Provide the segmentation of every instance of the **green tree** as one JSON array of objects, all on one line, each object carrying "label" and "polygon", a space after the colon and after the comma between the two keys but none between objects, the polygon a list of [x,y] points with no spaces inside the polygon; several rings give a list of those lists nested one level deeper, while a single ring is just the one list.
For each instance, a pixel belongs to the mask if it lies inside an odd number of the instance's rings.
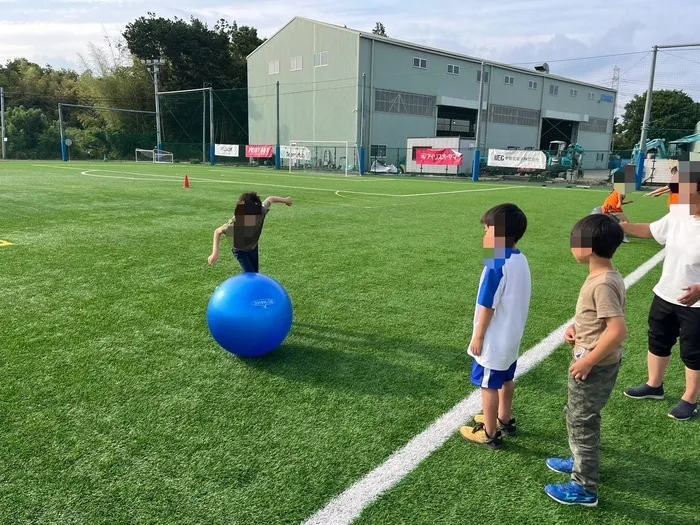
[{"label": "green tree", "polygon": [[[694,132],[696,124],[700,119],[700,104],[696,102],[688,95],[680,90],[659,90],[653,92],[648,139],[660,138],[671,141]],[[646,92],[636,96],[626,104],[622,120],[616,127],[616,133],[614,143],[616,149],[631,149],[639,141],[643,122],[644,108],[646,101]]]},{"label": "green tree", "polygon": [[78,75],[75,71],[61,70],[55,70],[49,66],[42,67],[23,58],[18,58],[7,62],[6,66],[0,66],[0,85],[4,87],[6,91],[8,108],[21,106],[40,109],[43,113],[53,119],[57,118],[58,102],[74,103],[78,101],[77,93]]},{"label": "green tree", "polygon": [[201,88],[205,83],[221,88],[238,87],[233,84],[234,61],[231,52],[231,45],[229,37],[225,32],[209,28],[207,24],[193,17],[188,22],[176,17],[172,20],[150,14],[146,17],[141,17],[127,25],[123,35],[130,53],[140,59],[148,59],[161,56],[168,61],[162,77],[164,90]]},{"label": "green tree", "polygon": [[[8,157],[16,159],[45,159],[56,158],[59,153],[59,145],[58,130],[55,122],[50,121],[40,108],[25,108],[23,105],[7,109],[6,120],[8,143]],[[55,141],[51,141],[51,137],[55,137]]]},{"label": "green tree", "polygon": [[373,34],[380,36],[387,37],[385,26],[381,22],[377,22],[373,30],[372,31]]}]

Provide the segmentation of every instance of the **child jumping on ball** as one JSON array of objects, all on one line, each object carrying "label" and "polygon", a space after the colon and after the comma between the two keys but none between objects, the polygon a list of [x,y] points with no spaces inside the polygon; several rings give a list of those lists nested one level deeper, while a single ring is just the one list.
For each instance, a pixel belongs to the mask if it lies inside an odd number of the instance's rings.
[{"label": "child jumping on ball", "polygon": [[517,244],[527,230],[527,217],[515,204],[502,204],[487,211],[481,220],[485,233],[482,246],[490,252],[481,276],[475,310],[473,331],[468,352],[474,359],[471,378],[472,385],[481,388],[483,413],[475,417],[476,426],[462,426],[459,433],[469,442],[493,449],[502,448],[502,434],[513,435],[516,430],[516,421],[512,414],[512,405],[514,390],[514,378],[520,346],[529,312],[531,293],[531,276],[527,259],[517,248]]},{"label": "child jumping on ball", "polygon": [[597,506],[598,500],[597,486],[600,476],[600,448],[601,412],[609,399],[616,382],[622,359],[622,345],[627,336],[625,316],[626,296],[624,280],[612,263],[613,256],[623,241],[624,233],[621,225],[609,216],[598,214],[585,217],[574,226],[570,241],[571,251],[578,263],[589,265],[589,274],[580,291],[573,325],[565,331],[564,340],[573,347],[573,359],[568,376],[568,402],[566,408],[566,421],[572,458],[549,458],[545,463],[550,470],[571,476],[570,483],[545,486],[546,494],[559,503],[569,505]]},{"label": "child jumping on ball", "polygon": [[242,194],[237,203],[234,215],[228,222],[215,230],[213,241],[213,250],[208,259],[209,264],[216,264],[219,257],[219,245],[222,236],[233,237],[233,253],[245,273],[259,273],[259,259],[258,244],[266,216],[272,204],[280,203],[292,206],[292,197],[281,198],[283,197],[269,196],[263,203],[257,193],[251,192]]}]

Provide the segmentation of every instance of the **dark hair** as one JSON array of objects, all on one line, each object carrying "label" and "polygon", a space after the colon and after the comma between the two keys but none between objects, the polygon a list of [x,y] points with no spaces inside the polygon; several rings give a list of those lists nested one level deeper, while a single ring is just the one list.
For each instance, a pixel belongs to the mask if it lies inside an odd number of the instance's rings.
[{"label": "dark hair", "polygon": [[621,225],[614,219],[608,215],[600,214],[593,214],[585,217],[576,223],[572,231],[570,239],[570,244],[572,248],[591,248],[594,254],[605,259],[612,259],[618,247],[622,244],[624,237],[624,232]]},{"label": "dark hair", "polygon": [[488,227],[494,227],[496,237],[502,238],[506,238],[506,247],[512,248],[525,234],[527,227],[527,218],[523,211],[517,206],[509,203],[505,203],[496,206],[487,211],[481,219],[481,224]]},{"label": "dark hair", "polygon": [[235,215],[258,215],[262,214],[262,202],[259,196],[256,192],[246,192],[241,195],[237,203]]}]

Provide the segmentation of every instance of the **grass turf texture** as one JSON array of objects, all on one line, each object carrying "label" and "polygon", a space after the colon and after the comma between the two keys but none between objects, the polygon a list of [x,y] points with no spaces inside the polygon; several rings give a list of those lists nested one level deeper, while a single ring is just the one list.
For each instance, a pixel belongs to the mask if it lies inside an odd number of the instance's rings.
[{"label": "grass turf texture", "polygon": [[[520,246],[529,259],[533,276],[533,302],[522,350],[529,348],[571,316],[586,269],[575,263],[567,247],[571,225],[604,200],[605,192],[412,179],[343,178],[221,168],[119,164],[0,163],[0,238],[15,244],[0,249],[2,343],[0,357],[0,523],[299,523],[381,462],[474,389],[467,383],[472,360],[465,354],[482,260],[480,216],[491,206],[506,201],[516,202],[529,216],[529,229]],[[360,523],[459,523],[471,516],[522,523],[692,523],[697,519],[698,422],[682,424],[665,417],[683,390],[683,369],[675,359],[667,378],[667,402],[635,402],[622,397],[622,389],[645,379],[646,318],[659,268],[629,291],[630,337],[618,386],[604,414],[602,500],[596,511],[560,507],[544,495],[543,484],[563,479],[545,468],[545,457],[567,453],[564,419],[568,354],[564,347],[517,383],[515,407],[522,435],[508,441],[502,454],[479,449],[456,437],[362,515]],[[209,336],[204,313],[214,287],[240,270],[227,245],[216,268],[206,265],[213,230],[231,216],[236,197],[245,190],[294,197],[294,207],[276,206],[267,220],[261,243],[261,270],[284,284],[295,304],[295,326],[283,349],[263,359],[244,362],[218,348]],[[615,262],[625,276],[659,250],[653,241],[634,240],[619,251]],[[626,211],[633,221],[651,221],[665,213],[665,200],[635,197]],[[395,196],[491,188],[496,190],[409,197]],[[191,177],[192,189],[181,188],[185,172]]]}]

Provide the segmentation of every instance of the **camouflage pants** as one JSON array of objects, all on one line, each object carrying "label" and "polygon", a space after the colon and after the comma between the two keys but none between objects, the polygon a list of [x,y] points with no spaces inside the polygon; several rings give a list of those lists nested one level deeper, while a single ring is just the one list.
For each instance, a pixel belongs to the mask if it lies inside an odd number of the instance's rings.
[{"label": "camouflage pants", "polygon": [[601,411],[609,399],[615,385],[620,367],[620,363],[612,365],[599,367],[594,367],[586,380],[582,382],[575,380],[570,374],[568,384],[568,403],[565,410],[570,447],[574,460],[572,480],[591,493],[596,493],[600,475],[600,453]]}]

